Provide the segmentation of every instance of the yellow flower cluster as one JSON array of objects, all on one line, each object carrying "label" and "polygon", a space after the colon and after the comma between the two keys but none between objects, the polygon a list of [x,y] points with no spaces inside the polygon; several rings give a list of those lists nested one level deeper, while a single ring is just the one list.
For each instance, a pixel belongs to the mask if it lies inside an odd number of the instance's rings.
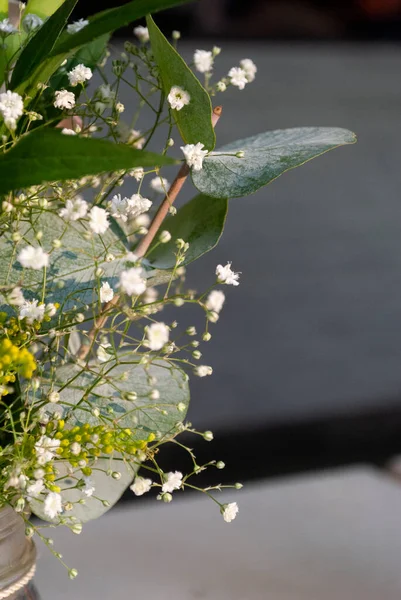
[{"label": "yellow flower cluster", "polygon": [[37,367],[36,362],[32,354],[24,347],[21,348],[12,343],[8,338],[4,337],[0,339],[0,397],[9,394],[7,386],[15,381],[16,374],[20,375],[25,378],[31,378],[34,372]]}]

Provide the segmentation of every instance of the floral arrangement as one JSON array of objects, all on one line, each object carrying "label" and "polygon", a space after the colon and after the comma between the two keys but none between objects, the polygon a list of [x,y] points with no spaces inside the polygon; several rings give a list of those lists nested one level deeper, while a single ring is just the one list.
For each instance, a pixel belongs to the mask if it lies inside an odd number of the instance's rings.
[{"label": "floral arrangement", "polygon": [[[335,128],[305,128],[266,132],[215,150],[215,128],[223,110],[214,100],[231,87],[243,90],[255,79],[257,68],[248,57],[215,82],[212,74],[221,49],[197,50],[188,66],[177,51],[179,32],[173,32],[169,42],[148,13],[177,4],[177,0],[138,0],[68,24],[77,0],[33,0],[19,4],[19,19],[11,21],[6,0],[0,0],[0,34],[2,45],[0,65],[0,186],[1,204],[0,227],[0,506],[10,505],[25,518],[28,537],[36,533],[61,561],[40,526],[30,521],[30,513],[80,534],[83,523],[106,512],[128,487],[138,496],[155,490],[158,501],[171,502],[178,489],[195,488],[214,499],[226,523],[237,517],[238,503],[220,504],[217,494],[224,485],[198,489],[195,476],[205,468],[223,468],[221,461],[199,466],[191,450],[176,439],[185,431],[212,441],[212,432],[198,432],[185,419],[189,401],[189,376],[211,376],[213,368],[204,363],[200,346],[208,343],[225,301],[224,288],[239,285],[239,275],[228,262],[218,265],[206,293],[185,289],[186,266],[216,246],[224,227],[229,199],[249,195],[289,170],[329,150],[355,141],[352,132]],[[165,443],[181,444],[193,459],[192,473],[163,472],[156,459]],[[146,24],[134,27],[136,43],[126,42],[124,50],[110,57],[108,42],[112,31],[146,16]],[[170,312],[186,305],[204,313],[204,330],[198,333],[193,325],[183,330]],[[173,203],[188,178],[199,193],[178,211]],[[123,87],[130,92],[130,116],[124,121],[127,112],[120,99]],[[175,181],[169,183],[162,168],[177,166]],[[143,132],[138,127],[145,112],[154,122]],[[126,186],[137,186],[133,196],[123,193]],[[69,569],[70,578],[76,577],[77,569]],[[155,147],[155,133],[163,142]]]}]

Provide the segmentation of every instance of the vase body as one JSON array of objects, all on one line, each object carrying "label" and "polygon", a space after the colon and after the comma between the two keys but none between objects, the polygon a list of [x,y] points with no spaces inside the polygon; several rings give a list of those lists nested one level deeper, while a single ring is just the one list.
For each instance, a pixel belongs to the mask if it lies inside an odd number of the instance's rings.
[{"label": "vase body", "polygon": [[32,541],[27,539],[25,535],[25,525],[23,519],[10,507],[7,506],[0,509],[0,599],[15,600],[39,600],[39,597],[35,589],[31,578],[34,571],[36,559],[36,554],[35,547]]}]

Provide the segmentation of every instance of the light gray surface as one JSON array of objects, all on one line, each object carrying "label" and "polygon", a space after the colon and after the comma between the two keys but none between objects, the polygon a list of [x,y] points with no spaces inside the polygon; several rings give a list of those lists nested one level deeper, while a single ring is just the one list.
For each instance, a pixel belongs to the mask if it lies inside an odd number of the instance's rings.
[{"label": "light gray surface", "polygon": [[54,532],[55,548],[63,553],[66,561],[81,570],[75,582],[69,582],[60,565],[43,549],[39,564],[37,581],[44,600],[101,600],[105,599],[200,600],[399,600],[401,593],[401,485],[369,469],[361,468],[319,476],[300,477],[283,482],[252,486],[243,491],[222,496],[226,501],[239,500],[240,512],[235,522],[226,525],[211,501],[192,497],[187,501],[174,500],[171,505],[145,504],[117,510],[97,522],[88,524],[80,538],[60,529]]},{"label": "light gray surface", "polygon": [[[287,174],[249,198],[231,201],[226,228],[219,248],[189,267],[189,285],[205,290],[213,278],[216,264],[232,260],[234,269],[242,271],[240,288],[226,288],[228,298],[219,323],[211,328],[215,338],[203,350],[202,362],[213,365],[214,377],[192,382],[193,400],[189,417],[200,427],[231,427],[283,421],[383,405],[394,397],[396,403],[401,389],[401,170],[399,166],[401,150],[401,47],[373,45],[349,46],[284,46],[224,43],[216,68],[219,77],[246,55],[254,59],[258,67],[257,79],[243,91],[233,90],[218,96],[214,102],[223,103],[224,113],[216,129],[219,145],[269,129],[314,125],[346,127],[358,133],[359,144],[333,151]],[[180,46],[189,59],[193,49],[205,46],[203,42]],[[128,93],[122,100],[130,111],[133,100]],[[176,316],[180,322],[188,317],[182,310]],[[184,197],[192,195],[188,183]]]}]

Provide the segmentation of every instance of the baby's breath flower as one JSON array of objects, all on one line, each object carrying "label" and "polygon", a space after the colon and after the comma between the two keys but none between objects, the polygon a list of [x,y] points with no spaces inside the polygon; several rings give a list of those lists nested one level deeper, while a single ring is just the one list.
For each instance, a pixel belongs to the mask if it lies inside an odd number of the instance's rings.
[{"label": "baby's breath flower", "polygon": [[18,32],[18,28],[17,30],[12,24],[8,18],[6,18],[0,21],[0,33],[6,34],[10,34]]},{"label": "baby's breath flower", "polygon": [[172,38],[175,40],[179,40],[181,37],[181,32],[177,30],[173,30],[172,33]]},{"label": "baby's breath flower", "polygon": [[181,472],[176,471],[174,472],[170,472],[165,475],[165,480],[162,486],[162,493],[170,493],[181,488],[183,476]]},{"label": "baby's breath flower", "polygon": [[150,181],[150,187],[155,191],[162,194],[167,193],[168,189],[169,189],[170,185],[167,179],[159,176],[157,176]]},{"label": "baby's breath flower", "polygon": [[46,316],[51,318],[52,317],[56,314],[58,305],[57,305],[53,303],[47,303],[45,309],[45,314]]},{"label": "baby's breath flower", "polygon": [[65,135],[75,136],[76,134],[77,133],[73,130],[68,128],[63,128],[61,131],[62,134]]},{"label": "baby's breath flower", "polygon": [[47,436],[42,436],[39,440],[35,445],[35,448],[37,459],[38,464],[42,466],[51,461],[54,457],[57,449],[60,445],[60,440],[56,439],[52,439]]},{"label": "baby's breath flower", "polygon": [[245,72],[248,82],[250,82],[254,81],[256,75],[257,69],[257,68],[254,62],[250,59],[242,59],[240,62],[240,66]]},{"label": "baby's breath flower", "polygon": [[214,58],[213,60],[213,55],[211,51],[200,50],[196,50],[194,54],[194,63],[197,70],[202,73],[206,73],[212,70],[213,64]]},{"label": "baby's breath flower", "polygon": [[32,13],[27,13],[29,14],[25,15],[22,21],[22,25],[25,30],[29,33],[37,29],[43,25],[43,19],[37,15]]},{"label": "baby's breath flower", "polygon": [[204,432],[203,436],[206,441],[212,441],[214,438],[212,431],[207,431],[205,432]]},{"label": "baby's breath flower", "polygon": [[140,181],[143,179],[144,175],[144,170],[142,167],[138,167],[133,169],[129,172],[130,177],[131,176],[134,177],[136,181]]},{"label": "baby's breath flower", "polygon": [[216,273],[218,282],[224,284],[236,286],[240,285],[239,284],[239,273],[235,273],[235,272],[231,270],[231,262],[227,262],[226,266],[218,265],[216,268]]},{"label": "baby's breath flower", "polygon": [[79,64],[71,70],[68,74],[68,78],[71,86],[75,87],[79,84],[83,84],[92,78],[93,74],[91,69],[82,64]]},{"label": "baby's breath flower", "polygon": [[69,34],[73,34],[77,33],[87,26],[89,23],[89,21],[82,18],[68,25],[67,26],[67,31]]},{"label": "baby's breath flower", "polygon": [[33,483],[29,484],[26,489],[26,492],[28,499],[35,498],[37,498],[43,492],[45,488],[44,484],[43,479],[38,479]]},{"label": "baby's breath flower", "polygon": [[168,95],[167,99],[169,103],[171,108],[178,111],[182,109],[182,108],[190,103],[190,94],[185,90],[178,86],[172,86]]},{"label": "baby's breath flower", "polygon": [[95,487],[90,477],[84,477],[83,482],[84,480],[84,487],[82,490],[83,494],[87,497],[91,497],[95,491]]},{"label": "baby's breath flower", "polygon": [[95,205],[90,211],[89,215],[90,219],[89,222],[89,226],[94,233],[99,234],[104,234],[108,229],[110,224],[108,220],[108,215],[107,211]]},{"label": "baby's breath flower", "polygon": [[213,370],[212,367],[204,365],[198,365],[194,370],[195,374],[200,377],[203,377],[212,375]]},{"label": "baby's breath flower", "polygon": [[163,230],[159,235],[159,241],[163,244],[167,243],[170,241],[172,236],[171,235],[167,230]]},{"label": "baby's breath flower", "polygon": [[143,26],[138,26],[133,29],[133,31],[134,35],[138,38],[140,42],[145,43],[146,43],[150,40],[149,35],[148,28]]},{"label": "baby's breath flower", "polygon": [[225,522],[229,523],[235,519],[237,514],[239,510],[238,506],[236,502],[232,502],[234,503],[229,503],[222,506],[221,510],[221,514],[222,514]]},{"label": "baby's breath flower", "polygon": [[143,272],[142,268],[133,267],[129,269],[122,272],[120,276],[120,286],[124,292],[130,296],[136,295],[140,295],[145,292],[146,288],[146,281],[143,277]]},{"label": "baby's breath flower", "polygon": [[63,89],[55,91],[55,97],[54,104],[55,108],[64,109],[68,110],[73,108],[75,105],[75,97],[74,93]]},{"label": "baby's breath flower", "polygon": [[216,87],[219,92],[225,92],[227,88],[227,87],[226,83],[222,80],[217,83]]},{"label": "baby's breath flower", "polygon": [[103,282],[101,287],[100,290],[100,300],[102,303],[111,301],[112,300],[114,296],[114,292],[108,282]]},{"label": "baby's breath flower", "polygon": [[202,170],[203,163],[203,159],[207,156],[208,152],[207,150],[202,150],[205,145],[199,142],[196,145],[192,144],[188,144],[181,148],[185,158],[187,164],[190,168],[192,167],[194,171],[198,171]]},{"label": "baby's breath flower", "polygon": [[218,290],[212,290],[208,296],[205,305],[208,310],[213,311],[219,313],[223,307],[225,299],[225,295],[222,291]]},{"label": "baby's breath flower", "polygon": [[243,90],[245,86],[248,82],[247,73],[243,68],[238,67],[234,67],[230,69],[228,74],[231,84],[237,87],[241,90]]},{"label": "baby's breath flower", "polygon": [[83,218],[86,216],[88,209],[88,204],[81,196],[77,195],[76,197],[71,200],[67,200],[65,208],[61,209],[59,213],[59,216],[67,221],[75,221]]},{"label": "baby's breath flower", "polygon": [[0,94],[0,113],[4,120],[7,127],[12,130],[16,128],[16,124],[18,120],[22,115],[24,110],[23,98],[18,93],[8,90],[5,92]]},{"label": "baby's breath flower", "polygon": [[121,114],[121,113],[125,111],[125,107],[123,103],[119,102],[115,104],[115,107],[116,111]]},{"label": "baby's breath flower", "polygon": [[20,287],[15,287],[12,291],[7,294],[6,295],[6,300],[10,305],[15,306],[20,306],[24,304],[25,300],[22,291]]},{"label": "baby's breath flower", "polygon": [[51,519],[55,519],[63,510],[62,505],[62,499],[60,494],[55,492],[49,492],[46,496],[44,503],[44,513],[47,517]]},{"label": "baby's breath flower", "polygon": [[169,338],[169,327],[160,321],[159,323],[153,323],[146,328],[146,332],[147,338],[145,342],[148,348],[153,351],[157,351],[161,349],[168,342]]},{"label": "baby's breath flower", "polygon": [[150,491],[150,490],[152,486],[152,481],[151,479],[143,478],[139,476],[137,476],[134,481],[130,488],[136,496],[141,496]]},{"label": "baby's breath flower", "polygon": [[40,247],[28,246],[21,250],[18,256],[18,260],[24,268],[31,268],[35,270],[39,270],[49,265],[49,255]]}]

